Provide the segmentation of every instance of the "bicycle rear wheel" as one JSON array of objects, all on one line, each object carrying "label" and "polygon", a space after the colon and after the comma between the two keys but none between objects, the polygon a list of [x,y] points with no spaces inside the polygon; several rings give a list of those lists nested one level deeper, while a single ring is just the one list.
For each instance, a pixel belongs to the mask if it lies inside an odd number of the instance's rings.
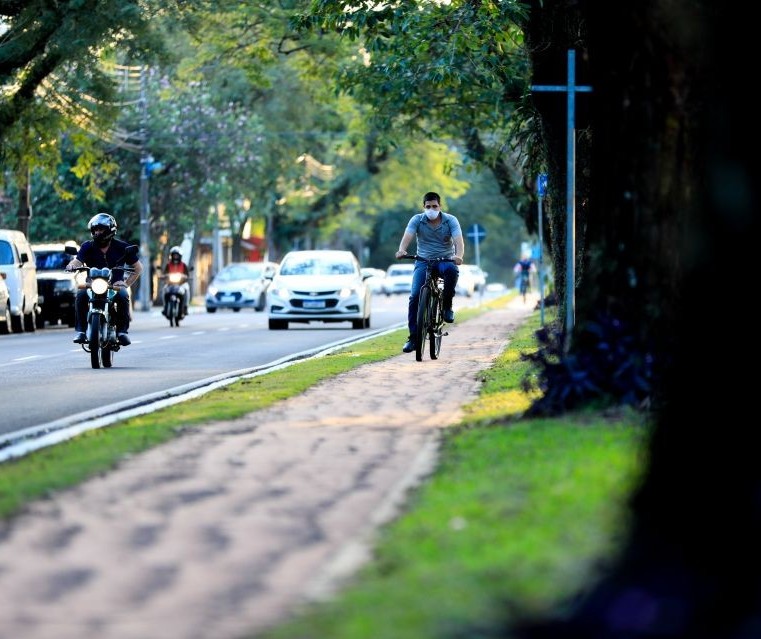
[{"label": "bicycle rear wheel", "polygon": [[416,334],[415,336],[416,356],[416,361],[422,361],[425,350],[425,343],[428,337],[430,322],[430,304],[431,292],[428,286],[424,285],[420,291],[418,300]]}]

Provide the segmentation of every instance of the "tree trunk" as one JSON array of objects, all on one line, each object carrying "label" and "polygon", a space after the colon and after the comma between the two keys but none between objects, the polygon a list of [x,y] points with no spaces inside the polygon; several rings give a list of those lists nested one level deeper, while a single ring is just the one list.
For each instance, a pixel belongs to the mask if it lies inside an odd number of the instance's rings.
[{"label": "tree trunk", "polygon": [[28,166],[18,172],[17,177],[18,195],[17,222],[17,227],[29,240],[29,227],[32,214],[31,195],[31,172]]},{"label": "tree trunk", "polygon": [[579,287],[579,316],[586,321],[596,313],[611,313],[628,324],[630,334],[659,357],[658,403],[645,477],[633,500],[633,526],[621,560],[605,580],[563,614],[563,620],[530,625],[509,636],[535,639],[586,638],[742,639],[761,635],[761,622],[761,470],[750,419],[757,390],[752,367],[758,360],[758,345],[751,332],[747,341],[732,315],[749,293],[745,277],[754,272],[755,236],[759,214],[759,188],[754,181],[759,123],[753,101],[748,98],[745,61],[752,59],[756,26],[728,5],[652,0],[638,3],[597,2],[580,5],[589,17],[588,49],[594,87],[592,187],[590,194],[587,268]]}]

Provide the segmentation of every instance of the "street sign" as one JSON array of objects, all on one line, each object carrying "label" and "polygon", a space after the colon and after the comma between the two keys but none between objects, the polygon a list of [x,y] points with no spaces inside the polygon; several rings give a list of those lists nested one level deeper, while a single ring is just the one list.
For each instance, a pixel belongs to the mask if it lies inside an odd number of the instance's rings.
[{"label": "street sign", "polygon": [[548,183],[548,175],[543,173],[538,175],[537,186],[537,192],[539,197],[543,197],[546,195]]},{"label": "street sign", "polygon": [[485,228],[478,224],[472,224],[469,228],[466,234],[468,238],[476,242],[480,242],[484,240],[486,236],[486,232]]}]

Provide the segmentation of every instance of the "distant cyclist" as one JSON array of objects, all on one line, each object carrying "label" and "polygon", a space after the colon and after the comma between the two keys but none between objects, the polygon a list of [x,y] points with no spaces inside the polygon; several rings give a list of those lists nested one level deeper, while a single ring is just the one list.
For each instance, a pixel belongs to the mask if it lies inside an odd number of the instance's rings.
[{"label": "distant cyclist", "polygon": [[[455,262],[444,262],[438,265],[439,273],[444,280],[443,300],[445,321],[451,324],[454,320],[452,302],[459,277],[458,265],[463,264],[464,248],[464,240],[460,224],[456,216],[441,211],[441,199],[438,193],[428,191],[423,198],[424,211],[416,214],[409,220],[395,256],[399,258],[407,254],[407,249],[414,238],[417,242],[417,255],[428,259],[441,257],[454,258]],[[402,350],[407,353],[415,351],[415,340],[418,302],[419,294],[426,277],[426,263],[416,260],[409,300],[408,311],[409,338]]]},{"label": "distant cyclist", "polygon": [[518,285],[520,294],[523,295],[525,301],[526,294],[530,291],[530,275],[538,270],[529,255],[523,255],[521,259],[516,263],[513,270],[519,276]]}]

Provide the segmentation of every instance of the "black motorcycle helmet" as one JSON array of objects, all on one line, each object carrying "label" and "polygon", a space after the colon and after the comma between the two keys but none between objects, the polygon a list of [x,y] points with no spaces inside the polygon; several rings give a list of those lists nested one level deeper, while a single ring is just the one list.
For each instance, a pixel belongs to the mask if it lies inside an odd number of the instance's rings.
[{"label": "black motorcycle helmet", "polygon": [[89,220],[88,227],[91,233],[94,243],[99,247],[105,247],[114,237],[117,230],[117,223],[114,217],[105,213],[98,213]]},{"label": "black motorcycle helmet", "polygon": [[173,246],[170,250],[170,260],[174,263],[180,263],[182,260],[182,254],[181,250],[179,246]]}]

